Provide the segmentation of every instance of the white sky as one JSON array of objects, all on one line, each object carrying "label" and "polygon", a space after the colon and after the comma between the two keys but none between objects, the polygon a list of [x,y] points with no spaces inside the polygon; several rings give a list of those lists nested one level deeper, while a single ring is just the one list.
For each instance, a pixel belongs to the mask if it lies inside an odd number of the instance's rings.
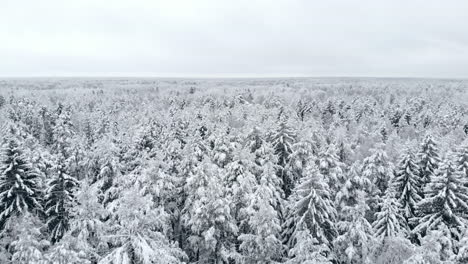
[{"label": "white sky", "polygon": [[189,1],[171,0],[161,1],[125,0],[0,0],[0,76],[154,76],[177,77],[229,77],[334,76],[431,77],[468,78],[468,1],[394,0],[319,0],[264,0],[193,0]]}]

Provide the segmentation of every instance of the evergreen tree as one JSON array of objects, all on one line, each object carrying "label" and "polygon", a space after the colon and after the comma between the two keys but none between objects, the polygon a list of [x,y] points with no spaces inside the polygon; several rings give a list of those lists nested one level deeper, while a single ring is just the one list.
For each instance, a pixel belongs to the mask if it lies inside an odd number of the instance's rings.
[{"label": "evergreen tree", "polygon": [[456,163],[457,169],[461,174],[462,178],[464,178],[464,180],[468,182],[468,142],[462,147],[461,147],[457,153],[456,158]]},{"label": "evergreen tree", "polygon": [[69,210],[74,200],[73,192],[74,192],[79,183],[76,179],[67,174],[62,158],[60,159],[56,168],[56,175],[48,182],[48,186],[45,197],[45,212],[48,218],[47,223],[49,229],[51,233],[51,239],[53,243],[59,240],[69,228]]},{"label": "evergreen tree", "polygon": [[289,250],[289,260],[286,261],[287,264],[331,264],[333,263],[327,255],[330,255],[330,249],[326,245],[318,243],[317,239],[313,237],[307,229],[297,232],[295,239],[296,241],[294,247]]},{"label": "evergreen tree", "polygon": [[306,173],[300,184],[294,189],[294,198],[295,202],[292,209],[292,218],[289,220],[293,222],[291,226],[293,230],[289,232],[291,235],[290,245],[294,245],[297,241],[298,233],[307,229],[312,237],[317,240],[319,244],[330,246],[336,234],[335,223],[336,215],[336,211],[330,196],[329,188],[323,177],[315,167],[316,166],[310,166],[306,169]]},{"label": "evergreen tree", "polygon": [[121,264],[140,263],[144,264],[159,263],[175,264],[182,263],[186,258],[185,254],[165,237],[164,232],[167,228],[168,219],[162,207],[156,207],[149,195],[142,195],[137,187],[133,187],[121,192],[120,197],[112,202],[109,207],[113,209],[114,213],[109,221],[113,232],[108,241],[113,247],[106,255],[97,262],[100,264]]},{"label": "evergreen tree", "polygon": [[425,189],[425,198],[417,204],[419,220],[417,226],[413,232],[423,234],[429,231],[439,229],[445,225],[450,231],[452,239],[459,239],[463,231],[468,219],[468,189],[465,182],[462,178],[460,174],[456,172],[455,167],[450,159],[445,159],[441,164],[435,175]]},{"label": "evergreen tree", "polygon": [[419,175],[421,179],[423,187],[431,181],[431,177],[433,177],[436,169],[437,169],[440,162],[440,160],[438,152],[439,152],[437,145],[432,136],[427,135],[421,144],[420,152],[417,154],[418,160],[419,169],[420,169]]},{"label": "evergreen tree", "polygon": [[0,168],[0,230],[3,229],[6,222],[11,216],[29,211],[40,211],[41,207],[39,200],[40,192],[38,188],[38,175],[31,167],[23,153],[23,151],[15,135],[16,131],[14,128],[11,128],[11,133],[6,139],[3,145],[3,153]]},{"label": "evergreen tree", "polygon": [[372,155],[364,159],[362,172],[364,176],[368,178],[377,189],[375,194],[381,197],[384,195],[387,188],[393,175],[393,166],[388,160],[387,155],[384,150],[380,149],[373,149]]},{"label": "evergreen tree", "polygon": [[226,196],[226,191],[220,175],[224,175],[220,168],[211,163],[205,162],[198,167],[196,173],[187,179],[187,192],[193,194],[188,196],[184,217],[186,225],[193,232],[189,238],[192,248],[194,256],[191,257],[196,261],[220,263],[229,259],[234,251],[235,253],[233,242],[238,230],[237,226],[231,214],[228,200]]},{"label": "evergreen tree", "polygon": [[65,109],[61,104],[57,111],[57,117],[54,124],[53,131],[53,148],[54,152],[62,155],[67,159],[71,154],[69,149],[72,145],[71,141],[74,134],[73,125],[71,121],[70,112],[69,108]]},{"label": "evergreen tree", "polygon": [[281,214],[282,212],[282,205],[284,197],[283,188],[282,190],[283,183],[281,178],[277,176],[279,170],[281,170],[280,166],[276,165],[277,161],[277,157],[274,153],[273,149],[269,143],[265,143],[257,152],[259,156],[258,160],[260,173],[258,182],[260,183],[263,181],[266,186],[271,190],[272,194],[272,199],[271,203],[276,210]]},{"label": "evergreen tree", "polygon": [[335,199],[336,194],[341,188],[345,180],[345,177],[341,167],[341,163],[340,163],[337,155],[337,151],[335,145],[331,144],[327,148],[326,150],[322,152],[319,156],[318,163],[320,173],[322,174],[331,191],[330,193],[331,199]]},{"label": "evergreen tree", "polygon": [[408,149],[402,156],[396,170],[395,177],[392,182],[392,188],[395,193],[395,197],[402,207],[404,216],[407,221],[415,216],[416,205],[421,199],[420,193],[421,193],[420,187],[421,183],[420,184],[421,180],[418,175],[418,170],[419,168],[414,161],[414,156]]},{"label": "evergreen tree", "polygon": [[372,227],[365,217],[366,211],[369,209],[365,202],[365,193],[359,190],[357,196],[357,204],[343,208],[344,215],[347,216],[343,220],[337,223],[337,227],[339,234],[333,242],[337,260],[342,263],[370,263],[370,255],[374,240]]},{"label": "evergreen tree", "polygon": [[[279,236],[281,229],[280,222],[277,211],[275,209],[272,202],[275,201],[275,194],[276,190],[271,188],[270,174],[264,174],[260,181],[260,185],[257,187],[252,200],[249,206],[246,210],[246,213],[249,217],[248,223],[250,231],[249,233],[240,235],[238,239],[242,242],[240,246],[242,257],[242,263],[271,263],[280,259],[282,251],[282,244],[279,238]],[[273,174],[275,178],[277,176]]]},{"label": "evergreen tree", "polygon": [[357,204],[362,197],[359,196],[361,192],[365,192],[368,194],[370,193],[371,185],[371,181],[360,173],[359,164],[354,164],[349,170],[347,174],[347,178],[340,191],[337,193],[335,202],[339,210],[348,206],[353,206]]},{"label": "evergreen tree", "polygon": [[14,227],[16,235],[15,240],[10,244],[13,252],[11,262],[21,264],[40,263],[46,263],[46,257],[44,256],[45,250],[49,245],[48,241],[44,239],[43,235],[40,230],[42,224],[40,220],[36,217],[27,212],[23,215],[15,219]]},{"label": "evergreen tree", "polygon": [[375,234],[375,238],[376,237],[383,240],[387,237],[397,237],[406,235],[407,231],[406,221],[402,214],[400,205],[397,201],[392,195],[392,191],[388,191],[380,205],[380,211],[376,213],[375,221],[372,223]]},{"label": "evergreen tree", "polygon": [[293,181],[290,176],[286,169],[288,163],[291,155],[293,151],[292,147],[296,140],[296,133],[283,121],[279,124],[277,129],[272,136],[272,141],[273,147],[278,158],[278,164],[281,168],[277,172],[278,176],[282,179],[283,185],[283,191],[286,198],[291,194],[291,190],[294,188]]}]

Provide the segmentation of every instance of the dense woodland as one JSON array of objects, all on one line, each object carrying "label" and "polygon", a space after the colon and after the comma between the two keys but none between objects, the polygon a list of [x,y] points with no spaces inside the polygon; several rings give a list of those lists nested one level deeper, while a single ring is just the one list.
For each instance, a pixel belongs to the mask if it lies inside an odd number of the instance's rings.
[{"label": "dense woodland", "polygon": [[286,263],[333,264],[344,263],[413,264],[468,263],[468,82],[456,80],[388,79],[287,79],[189,80],[175,79],[117,80],[67,79],[61,80],[0,80],[0,117],[2,146],[0,161],[0,263],[97,263],[101,264],[150,263]]}]

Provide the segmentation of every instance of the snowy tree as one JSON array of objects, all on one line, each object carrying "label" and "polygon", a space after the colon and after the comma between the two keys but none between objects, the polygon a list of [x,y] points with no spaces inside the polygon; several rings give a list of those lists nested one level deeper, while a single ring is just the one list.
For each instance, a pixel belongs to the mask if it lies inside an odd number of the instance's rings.
[{"label": "snowy tree", "polygon": [[45,196],[45,204],[44,209],[48,219],[47,224],[51,234],[51,239],[53,243],[59,240],[69,228],[69,209],[74,201],[74,197],[73,193],[75,188],[78,186],[79,182],[74,178],[68,175],[65,168],[63,158],[60,159],[56,168],[56,175],[49,181]]},{"label": "snowy tree", "polygon": [[36,217],[27,212],[23,215],[16,218],[13,229],[15,229],[16,237],[11,244],[13,253],[11,259],[12,263],[24,264],[37,263],[46,263],[46,257],[44,256],[45,250],[49,245],[48,241],[44,237],[40,230],[42,224],[40,220]]},{"label": "snowy tree", "polygon": [[162,263],[181,263],[185,258],[185,254],[164,236],[164,231],[167,227],[167,216],[162,208],[155,207],[149,196],[140,194],[138,189],[132,188],[122,193],[120,198],[112,202],[110,206],[114,212],[114,217],[112,229],[114,230],[113,234],[109,236],[110,243],[114,245],[111,251],[98,261],[99,264],[122,264],[139,263],[143,264]]},{"label": "snowy tree", "polygon": [[421,179],[423,186],[429,183],[434,175],[435,171],[438,167],[440,161],[437,144],[434,140],[432,136],[427,135],[421,144],[421,148],[417,155],[419,168],[420,170],[419,175]]},{"label": "snowy tree", "polygon": [[272,194],[272,200],[271,202],[275,209],[281,213],[282,209],[281,207],[284,197],[283,188],[282,190],[283,183],[281,178],[277,176],[278,174],[278,170],[281,170],[280,166],[276,165],[277,161],[277,157],[274,153],[273,149],[269,143],[265,143],[259,150],[257,150],[260,174],[259,177],[259,182],[264,181],[264,184],[271,190]]},{"label": "snowy tree", "polygon": [[68,230],[60,241],[56,243],[51,251],[49,258],[53,259],[57,258],[64,259],[64,263],[80,263],[80,260],[85,256],[87,260],[94,262],[100,258],[99,254],[108,251],[107,241],[104,238],[109,228],[103,220],[109,218],[109,213],[98,200],[98,187],[95,185],[89,185],[84,181],[76,192],[74,201],[69,211],[70,218]]},{"label": "snowy tree", "polygon": [[343,185],[339,192],[337,193],[335,202],[339,209],[343,208],[347,206],[352,206],[358,203],[358,201],[364,197],[360,197],[361,192],[367,192],[368,194],[371,187],[371,181],[360,173],[360,164],[354,164],[349,170],[347,174],[346,181]]},{"label": "snowy tree", "polygon": [[465,182],[462,178],[460,174],[456,172],[455,167],[450,158],[446,158],[441,164],[435,175],[425,189],[425,198],[417,204],[419,218],[417,227],[413,231],[416,233],[420,233],[424,234],[431,230],[436,230],[446,226],[450,231],[452,239],[458,239],[463,231],[468,219],[467,210],[468,212],[468,189]]},{"label": "snowy tree", "polygon": [[458,247],[459,249],[456,258],[457,263],[467,263],[468,261],[468,228],[465,228],[465,231],[462,237],[459,242]]},{"label": "snowy tree", "polygon": [[77,251],[74,247],[77,241],[67,233],[59,242],[55,244],[47,251],[46,255],[47,263],[62,264],[91,264],[90,257],[83,251]]},{"label": "snowy tree", "polygon": [[459,149],[456,155],[456,163],[457,169],[461,174],[464,179],[468,182],[468,142],[464,144],[464,146]]},{"label": "snowy tree", "polygon": [[192,231],[189,241],[194,251],[196,261],[205,262],[212,260],[216,263],[228,260],[234,250],[232,242],[233,238],[237,233],[238,229],[230,210],[229,201],[226,196],[226,191],[220,176],[221,175],[220,168],[211,163],[205,162],[198,167],[195,173],[187,178],[187,192],[191,194],[187,198],[184,215],[184,219],[187,227]]},{"label": "snowy tree", "polygon": [[[240,261],[243,263],[271,263],[279,260],[282,252],[282,244],[279,236],[281,229],[280,222],[277,211],[275,209],[272,203],[275,199],[275,190],[271,188],[269,177],[272,176],[268,174],[264,174],[260,180],[260,184],[256,189],[251,202],[248,208],[245,209],[249,219],[248,222],[250,233],[240,235],[238,239],[242,242],[240,248],[242,256]],[[276,173],[272,175],[276,178]]]},{"label": "snowy tree", "polygon": [[11,216],[29,211],[41,211],[41,206],[38,200],[40,193],[37,180],[38,176],[36,172],[31,167],[25,156],[23,155],[23,151],[19,142],[15,137],[15,130],[11,128],[12,135],[8,135],[3,145],[3,153],[0,168],[0,225],[0,229],[3,228],[6,222]]},{"label": "snowy tree", "polygon": [[[443,231],[439,230],[431,230],[426,236],[421,239],[421,246],[417,247],[417,248],[412,256],[406,260],[403,264],[440,264],[438,263],[447,264],[453,264],[452,260],[454,257],[452,250],[452,245],[450,239],[447,238]],[[447,232],[447,230],[444,231]]]},{"label": "snowy tree", "polygon": [[234,153],[233,161],[226,166],[226,174],[225,178],[228,198],[231,206],[231,213],[239,224],[244,218],[241,212],[242,208],[246,208],[253,196],[254,189],[257,184],[257,180],[255,176],[252,172],[254,171],[255,165],[253,161],[253,155],[244,149],[240,149]]},{"label": "snowy tree", "polygon": [[366,211],[369,209],[365,202],[365,193],[359,190],[358,195],[357,204],[343,208],[344,215],[347,217],[337,223],[337,229],[339,234],[333,242],[334,250],[337,260],[342,263],[370,263],[370,255],[374,241],[373,233],[374,233],[371,225],[365,217]]},{"label": "snowy tree", "polygon": [[327,147],[326,150],[319,154],[318,164],[320,173],[323,175],[326,182],[331,189],[331,196],[333,200],[337,193],[341,188],[341,187],[344,182],[345,178],[337,154],[336,147],[332,144]]},{"label": "snowy tree", "polygon": [[53,148],[56,153],[60,153],[66,158],[70,156],[69,149],[71,146],[71,140],[74,134],[73,125],[71,121],[70,110],[69,108],[65,108],[60,104],[57,110],[57,117],[54,124],[53,131]]},{"label": "snowy tree", "polygon": [[293,230],[289,232],[291,235],[291,240],[290,244],[294,245],[297,241],[296,237],[300,231],[307,229],[312,237],[317,240],[320,244],[330,245],[336,235],[335,223],[336,215],[336,211],[331,200],[329,189],[322,174],[313,166],[309,166],[306,170],[306,173],[300,184],[295,188],[294,193],[295,202],[292,209],[292,218],[289,220],[293,222],[291,226]]},{"label": "snowy tree", "polygon": [[404,237],[398,236],[386,236],[380,243],[376,243],[373,252],[373,263],[378,264],[400,264],[407,260],[413,255],[415,250],[415,245],[411,244],[410,240]]},{"label": "snowy tree", "polygon": [[372,225],[374,229],[375,235],[378,238],[383,240],[387,237],[395,237],[402,236],[406,235],[407,231],[407,227],[406,222],[402,214],[400,205],[397,201],[392,195],[392,192],[388,191],[382,201],[380,207],[380,211],[376,213],[376,218]]},{"label": "snowy tree", "polygon": [[296,140],[296,134],[286,123],[285,121],[280,122],[276,131],[272,134],[271,140],[273,147],[278,158],[278,164],[282,168],[277,172],[283,183],[283,191],[286,197],[290,196],[291,190],[294,188],[292,179],[290,179],[288,174],[286,170],[287,165],[290,159],[290,155],[291,155],[293,151],[292,147]]},{"label": "snowy tree", "polygon": [[323,244],[319,244],[317,239],[313,237],[307,229],[297,232],[295,237],[296,241],[294,247],[289,250],[289,260],[285,262],[288,264],[332,264],[333,262],[326,256],[330,254],[329,248]]},{"label": "snowy tree", "polygon": [[372,155],[364,159],[362,172],[364,176],[368,178],[373,184],[377,189],[376,195],[383,196],[388,186],[393,175],[393,166],[388,160],[387,155],[383,149],[380,148],[372,150]]},{"label": "snowy tree", "polygon": [[312,156],[314,151],[313,150],[313,143],[306,141],[300,141],[293,144],[289,162],[287,166],[286,171],[290,174],[289,178],[293,181],[294,185],[303,177],[303,172],[308,165],[313,162]]},{"label": "snowy tree", "polygon": [[392,190],[394,191],[396,199],[402,205],[404,217],[408,220],[415,216],[416,204],[421,200],[420,191],[421,180],[418,175],[418,170],[419,168],[416,164],[414,160],[414,156],[408,149],[401,157],[398,165],[396,170],[395,177],[392,182]]}]

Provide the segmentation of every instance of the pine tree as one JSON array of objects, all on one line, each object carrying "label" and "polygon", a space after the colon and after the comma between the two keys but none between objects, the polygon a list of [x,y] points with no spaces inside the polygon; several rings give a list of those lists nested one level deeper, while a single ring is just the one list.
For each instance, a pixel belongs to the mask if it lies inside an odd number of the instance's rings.
[{"label": "pine tree", "polygon": [[337,205],[338,209],[344,208],[347,206],[353,206],[357,204],[362,197],[359,196],[361,192],[365,192],[369,194],[371,187],[371,181],[360,173],[359,164],[353,164],[349,170],[347,174],[346,181],[336,196],[335,202]]},{"label": "pine tree", "polygon": [[372,149],[373,154],[372,155],[364,159],[362,172],[364,176],[368,178],[377,189],[377,191],[375,194],[381,197],[384,195],[387,188],[393,175],[393,166],[388,160],[387,155],[384,150],[380,149]]},{"label": "pine tree", "polygon": [[[242,242],[239,248],[240,248],[242,256],[242,263],[271,263],[280,259],[282,251],[282,244],[279,235],[281,230],[280,221],[278,214],[273,205],[275,198],[275,194],[276,190],[272,189],[269,178],[271,174],[264,174],[260,180],[260,184],[256,189],[251,202],[248,208],[245,209],[249,219],[248,222],[250,233],[239,235],[239,240]],[[275,178],[277,176],[273,174]]]},{"label": "pine tree", "polygon": [[299,232],[307,229],[313,238],[317,240],[319,244],[323,244],[330,246],[336,234],[335,223],[336,215],[336,211],[330,196],[329,188],[323,177],[314,166],[310,166],[306,169],[306,173],[302,181],[294,190],[294,195],[293,195],[295,202],[292,209],[292,219],[289,220],[294,223],[290,225],[293,230],[289,232],[291,235],[290,245],[294,245]]},{"label": "pine tree", "polygon": [[38,175],[31,167],[23,153],[23,151],[18,141],[15,136],[16,132],[14,128],[10,128],[12,134],[7,137],[3,145],[3,155],[0,167],[0,230],[3,228],[7,221],[11,216],[23,213],[27,211],[40,211],[41,207],[39,200],[40,192],[38,188]]},{"label": "pine tree", "polygon": [[286,170],[287,165],[290,159],[290,155],[293,153],[292,147],[296,140],[296,135],[288,125],[284,121],[279,124],[277,129],[272,136],[272,141],[273,147],[278,158],[278,164],[281,168],[277,171],[278,175],[282,180],[283,184],[283,191],[286,198],[290,195],[291,191],[294,187],[293,184],[293,180],[289,178],[290,174]]},{"label": "pine tree", "polygon": [[339,161],[335,145],[330,144],[325,151],[320,154],[318,159],[319,169],[320,173],[323,175],[326,182],[331,190],[331,198],[334,199],[337,193],[341,188],[345,180],[344,174],[341,167],[341,163]]},{"label": "pine tree", "polygon": [[55,153],[59,153],[67,159],[71,153],[69,153],[69,149],[72,143],[71,142],[72,136],[74,135],[73,126],[70,116],[70,112],[68,108],[63,110],[63,106],[59,105],[57,112],[57,117],[54,124],[53,131],[53,149]]},{"label": "pine tree", "polygon": [[288,174],[290,174],[289,178],[293,181],[294,185],[303,177],[303,172],[308,165],[313,161],[312,157],[313,153],[313,146],[311,142],[305,141],[300,141],[293,144],[289,162],[286,169]]},{"label": "pine tree", "polygon": [[297,232],[296,237],[295,236],[296,242],[294,247],[289,250],[289,259],[285,264],[331,264],[333,263],[327,255],[330,255],[330,249],[326,245],[318,243],[317,239],[313,237],[307,229],[302,231]]},{"label": "pine tree", "polygon": [[242,209],[246,208],[253,197],[254,188],[257,184],[257,180],[255,176],[252,172],[255,166],[253,162],[253,155],[243,149],[241,149],[234,154],[234,160],[226,166],[226,174],[225,178],[226,184],[227,194],[231,207],[231,213],[239,224],[245,218],[241,213]]},{"label": "pine tree", "polygon": [[265,143],[257,152],[259,156],[258,160],[260,173],[259,178],[259,183],[263,180],[265,185],[271,190],[272,194],[272,200],[271,202],[275,209],[281,214],[282,210],[281,206],[283,202],[284,197],[283,188],[282,190],[283,183],[281,178],[277,176],[278,174],[278,170],[281,170],[280,166],[276,165],[278,160],[275,154],[273,149],[269,143]]},{"label": "pine tree", "polygon": [[195,173],[187,179],[187,183],[186,190],[189,195],[187,199],[184,211],[184,218],[186,226],[191,230],[192,235],[188,238],[194,252],[192,257],[195,261],[206,262],[213,260],[216,263],[222,261],[227,261],[234,250],[232,243],[237,233],[238,229],[230,210],[229,201],[226,196],[226,190],[220,175],[224,175],[220,168],[209,162],[203,162],[197,169]]},{"label": "pine tree", "polygon": [[437,169],[440,162],[440,158],[439,157],[437,144],[434,140],[432,136],[427,135],[421,144],[421,149],[417,155],[418,159],[419,170],[420,168],[419,176],[421,179],[423,187],[431,181],[431,177],[433,177],[436,169]]},{"label": "pine tree", "polygon": [[421,200],[420,191],[421,180],[418,175],[418,170],[419,168],[414,161],[414,156],[408,149],[402,156],[396,170],[395,177],[392,182],[392,187],[395,194],[396,199],[401,205],[403,210],[403,214],[407,221],[415,216],[416,204]]},{"label": "pine tree", "polygon": [[464,178],[464,180],[468,182],[468,142],[462,147],[461,147],[457,153],[456,158],[456,163],[457,169],[461,174],[462,178]]},{"label": "pine tree", "polygon": [[456,172],[455,167],[450,159],[445,159],[441,164],[435,175],[425,189],[425,198],[417,204],[419,218],[417,227],[413,230],[415,233],[424,234],[431,230],[436,230],[444,226],[450,230],[452,239],[458,239],[463,231],[468,219],[468,189],[465,182],[462,178],[460,174]]},{"label": "pine tree", "polygon": [[369,209],[365,202],[365,192],[359,191],[357,195],[359,197],[356,204],[352,206],[347,206],[342,209],[346,217],[341,221],[337,223],[337,227],[339,234],[333,242],[334,252],[336,252],[337,260],[342,263],[370,263],[370,255],[374,240],[372,227],[365,217],[366,211]]},{"label": "pine tree", "polygon": [[150,195],[142,195],[139,189],[135,186],[121,192],[119,198],[115,200],[108,206],[114,210],[112,218],[108,220],[113,231],[109,238],[109,243],[114,246],[106,255],[97,262],[100,264],[121,264],[140,263],[144,264],[159,263],[175,264],[182,263],[186,258],[185,254],[173,243],[168,240],[163,233],[167,229],[168,219],[167,215],[161,207],[156,207],[152,201]]},{"label": "pine tree", "polygon": [[48,186],[45,197],[45,212],[48,218],[47,223],[49,229],[51,233],[51,239],[53,243],[59,240],[69,228],[69,210],[74,201],[74,189],[78,186],[79,182],[74,178],[67,174],[63,158],[60,159],[56,168],[56,175],[48,182]]},{"label": "pine tree", "polygon": [[380,205],[380,211],[376,213],[375,221],[372,223],[373,227],[376,237],[383,240],[387,237],[393,237],[404,236],[407,232],[407,228],[406,221],[402,214],[400,205],[397,201],[392,195],[392,191],[388,191],[382,201]]},{"label": "pine tree", "polygon": [[24,264],[37,263],[46,263],[46,257],[44,256],[45,250],[49,245],[48,241],[44,239],[43,235],[40,230],[42,224],[40,220],[36,217],[27,212],[23,215],[15,219],[14,228],[16,231],[16,236],[14,240],[11,244],[12,250],[13,251],[12,258],[12,263]]}]

